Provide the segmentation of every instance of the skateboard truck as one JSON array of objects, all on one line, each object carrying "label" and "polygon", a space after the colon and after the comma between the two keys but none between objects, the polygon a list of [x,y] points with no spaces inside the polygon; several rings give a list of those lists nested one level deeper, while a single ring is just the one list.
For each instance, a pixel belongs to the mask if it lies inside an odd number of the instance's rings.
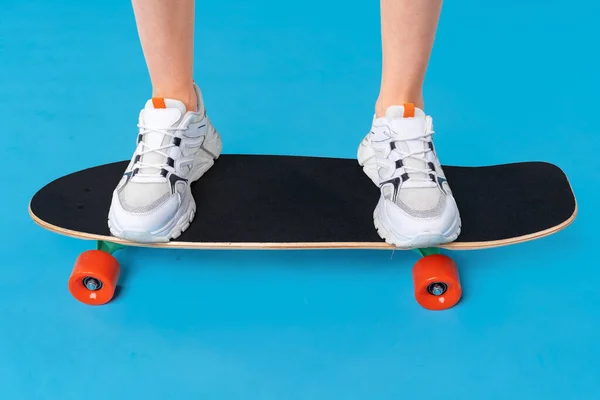
[{"label": "skateboard truck", "polygon": [[113,254],[117,251],[126,247],[127,246],[125,246],[121,244],[110,242],[102,240],[98,240],[97,243],[97,250],[100,250],[105,252],[109,254]]}]

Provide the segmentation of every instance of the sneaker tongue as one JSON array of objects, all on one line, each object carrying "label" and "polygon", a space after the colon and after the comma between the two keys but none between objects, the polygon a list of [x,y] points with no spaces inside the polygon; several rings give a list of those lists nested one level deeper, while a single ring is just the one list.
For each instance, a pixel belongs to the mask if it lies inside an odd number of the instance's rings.
[{"label": "sneaker tongue", "polygon": [[[423,137],[426,131],[426,114],[420,109],[415,107],[395,106],[391,106],[386,111],[386,117],[390,120],[390,124],[394,135],[397,141],[396,144],[401,151],[405,153],[412,153],[425,150],[427,149],[427,143],[421,140],[410,140],[410,138]],[[416,158],[423,158],[423,153],[417,154],[413,157],[408,157],[403,160],[403,164],[408,167],[423,169],[427,169],[427,162]],[[408,172],[409,177],[413,178],[428,179],[427,174],[409,171]]]},{"label": "sneaker tongue", "polygon": [[[182,102],[170,99],[154,98],[147,102],[143,111],[143,124],[147,129],[163,130],[177,126],[181,119],[186,114],[186,107]],[[172,139],[170,137],[159,132],[150,131],[144,134],[143,140],[147,146],[145,150],[155,149],[167,145]],[[156,152],[150,152],[141,157],[142,162],[158,164],[166,162],[166,157]],[[160,173],[160,169],[154,168],[140,168],[140,174],[156,174]],[[162,151],[166,153],[169,151]]]}]

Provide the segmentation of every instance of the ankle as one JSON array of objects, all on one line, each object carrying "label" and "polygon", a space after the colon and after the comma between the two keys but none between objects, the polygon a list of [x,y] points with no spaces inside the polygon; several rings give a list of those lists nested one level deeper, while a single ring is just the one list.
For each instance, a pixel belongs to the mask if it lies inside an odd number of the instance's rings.
[{"label": "ankle", "polygon": [[196,112],[198,107],[198,101],[196,93],[192,84],[188,88],[184,89],[171,89],[173,88],[166,89],[154,87],[152,97],[160,97],[167,98],[180,101],[184,103],[186,110],[192,112]]},{"label": "ankle", "polygon": [[400,106],[407,103],[412,103],[417,108],[424,110],[424,101],[422,95],[404,95],[402,96],[394,96],[384,97],[380,96],[377,101],[375,106],[375,110],[376,118],[384,117],[387,109],[392,106]]}]

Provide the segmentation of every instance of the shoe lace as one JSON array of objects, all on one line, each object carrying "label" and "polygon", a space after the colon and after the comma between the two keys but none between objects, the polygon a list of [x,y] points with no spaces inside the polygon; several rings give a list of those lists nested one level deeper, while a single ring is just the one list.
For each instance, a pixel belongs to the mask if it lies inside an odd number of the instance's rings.
[{"label": "shoe lace", "polygon": [[[402,167],[410,177],[413,182],[426,182],[431,183],[429,175],[432,174],[437,178],[437,172],[429,167],[430,161],[426,158],[427,154],[434,151],[428,145],[434,132],[428,130],[427,132],[413,137],[408,137],[401,140],[392,140],[395,144],[395,148],[390,151],[384,162],[388,164],[385,170],[385,180],[390,178],[397,172],[396,161],[391,158],[392,153],[396,153],[402,161]],[[423,143],[422,149],[410,151],[404,151],[398,144],[410,141],[419,141]],[[413,165],[407,165],[406,160],[411,159],[417,161],[426,167],[423,168],[416,167]]]},{"label": "shoe lace", "polygon": [[[139,153],[138,161],[134,165],[132,169],[154,168],[159,170],[166,169],[172,172],[174,169],[166,163],[170,156],[165,152],[176,145],[171,141],[167,144],[156,148],[152,148],[142,139],[140,142],[142,147]],[[143,138],[148,133],[155,132],[171,138],[176,138],[176,132],[186,130],[186,128],[171,128],[159,129],[153,128],[140,124],[136,125],[140,130],[140,134]],[[150,163],[142,160],[143,155],[154,153],[161,155],[164,161],[157,163]]]}]

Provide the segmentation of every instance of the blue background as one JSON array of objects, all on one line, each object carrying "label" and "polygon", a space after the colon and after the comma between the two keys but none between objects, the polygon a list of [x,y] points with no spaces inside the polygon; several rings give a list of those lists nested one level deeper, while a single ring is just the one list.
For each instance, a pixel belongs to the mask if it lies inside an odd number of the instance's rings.
[{"label": "blue background", "polygon": [[[66,287],[74,258],[94,244],[56,235],[34,225],[27,213],[28,200],[42,185],[69,172],[130,157],[136,139],[138,113],[151,91],[129,1],[5,1],[0,10],[0,146],[2,157],[0,319],[0,397],[7,399],[80,399],[91,395],[121,399],[411,399],[428,397],[458,399],[594,399],[600,396],[599,268],[597,248],[600,128],[598,123],[599,61],[598,2],[587,0],[558,1],[509,0],[493,2],[466,0],[445,3],[425,87],[427,110],[435,118],[437,149],[444,164],[478,165],[535,160],[553,161],[567,172],[579,201],[580,215],[569,229],[542,240],[493,250],[450,253],[459,265],[464,289],[463,302],[447,312],[428,312],[413,300],[410,270],[417,257],[411,252],[359,251],[174,251],[134,248],[118,253],[124,269],[124,289],[118,298],[104,307],[88,307],[72,299]],[[354,157],[358,143],[369,129],[380,78],[379,10],[374,1],[308,0],[301,2],[229,0],[197,3],[195,78],[202,87],[210,116],[225,139],[224,152]]]}]

